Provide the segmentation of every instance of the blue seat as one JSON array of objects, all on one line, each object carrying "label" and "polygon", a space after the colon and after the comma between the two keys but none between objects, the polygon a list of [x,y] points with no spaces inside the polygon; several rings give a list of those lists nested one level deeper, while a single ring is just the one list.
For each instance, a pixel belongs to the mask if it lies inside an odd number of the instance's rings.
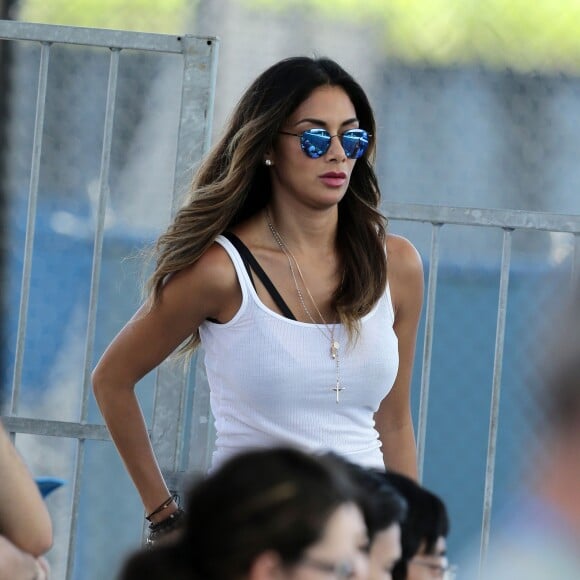
[{"label": "blue seat", "polygon": [[66,483],[66,481],[62,479],[54,477],[47,476],[45,477],[36,477],[35,481],[40,491],[43,498],[45,498],[52,492],[60,487]]}]

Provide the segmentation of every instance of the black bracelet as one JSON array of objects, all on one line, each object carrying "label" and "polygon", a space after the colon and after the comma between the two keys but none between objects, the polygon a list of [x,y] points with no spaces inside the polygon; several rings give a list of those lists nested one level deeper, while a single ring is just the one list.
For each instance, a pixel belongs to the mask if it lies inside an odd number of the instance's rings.
[{"label": "black bracelet", "polygon": [[156,515],[171,505],[174,500],[179,506],[179,497],[177,493],[172,493],[164,502],[147,515],[145,517],[146,521],[151,521],[152,516]]},{"label": "black bracelet", "polygon": [[149,524],[149,534],[146,543],[148,547],[153,546],[159,539],[161,537],[175,530],[177,530],[183,527],[185,523],[185,513],[183,509],[179,508],[167,517],[159,522]]}]

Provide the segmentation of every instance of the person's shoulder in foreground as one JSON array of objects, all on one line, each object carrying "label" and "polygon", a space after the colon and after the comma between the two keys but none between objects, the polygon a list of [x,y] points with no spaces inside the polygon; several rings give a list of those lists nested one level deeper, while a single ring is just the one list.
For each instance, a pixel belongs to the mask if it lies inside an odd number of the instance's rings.
[{"label": "person's shoulder in foreground", "polygon": [[520,474],[520,484],[515,501],[492,532],[489,549],[482,566],[483,574],[479,575],[479,557],[474,557],[466,564],[464,577],[468,580],[479,578],[486,580],[543,580],[547,578],[561,580],[578,580],[580,576],[580,286],[576,286],[565,309],[552,315],[553,337],[547,342],[544,334],[538,335],[541,351],[538,355],[541,370],[538,390],[532,392],[537,404],[536,445],[529,450],[530,464]]}]

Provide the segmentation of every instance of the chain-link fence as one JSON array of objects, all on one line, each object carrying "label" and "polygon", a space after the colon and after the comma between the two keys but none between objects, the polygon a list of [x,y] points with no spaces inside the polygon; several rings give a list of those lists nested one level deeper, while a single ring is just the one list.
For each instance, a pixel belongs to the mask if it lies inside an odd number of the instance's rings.
[{"label": "chain-link fence", "polygon": [[[549,39],[559,29],[563,46],[541,59],[534,49],[516,59],[508,49],[503,62],[499,48],[487,60],[483,33],[471,32],[471,58],[460,58],[461,14],[468,3],[484,20],[530,8],[528,3],[456,2],[456,11],[444,12],[453,2],[433,2],[440,10],[410,16],[401,12],[402,2],[368,2],[368,11],[349,16],[338,2],[334,14],[314,10],[309,2],[279,2],[275,10],[265,1],[208,0],[189,5],[176,33],[189,30],[221,37],[214,126],[217,132],[245,87],[266,65],[292,54],[324,54],[335,58],[357,77],[370,94],[378,120],[378,172],[392,231],[408,236],[423,254],[427,276],[437,272],[434,318],[421,326],[413,390],[413,412],[419,423],[424,347],[430,349],[428,414],[424,434],[424,481],[448,500],[452,522],[450,552],[457,552],[481,530],[483,497],[486,493],[487,449],[496,356],[497,319],[505,231],[522,209],[530,227],[516,228],[510,240],[511,262],[507,295],[495,470],[494,511],[508,503],[518,464],[535,436],[532,419],[536,412],[531,389],[537,373],[534,330],[548,315],[559,285],[569,279],[577,238],[577,217],[557,219],[532,211],[580,214],[580,172],[575,153],[580,147],[580,82],[572,67],[577,48],[566,32],[576,10],[561,3],[562,17],[545,16],[538,24]],[[93,48],[52,49],[47,80],[47,112],[39,174],[40,183],[26,343],[23,348],[21,414],[44,419],[77,420],[84,349],[78,337],[86,331],[86,309],[90,294],[92,227],[96,213],[108,68],[108,59]],[[111,144],[110,201],[107,207],[97,332],[92,356],[97,357],[140,301],[135,283],[140,267],[140,260],[124,260],[150,241],[169,218],[179,105],[174,56],[152,57],[134,50],[120,53],[115,134]],[[10,252],[5,296],[7,367],[3,384],[11,384],[16,350],[15,342],[34,131],[36,88],[41,47],[21,44],[13,50],[11,71],[12,97],[3,182],[10,201]],[[136,543],[141,529],[126,534],[124,522],[141,513],[139,501],[111,444],[106,441],[87,442],[85,463],[100,466],[83,481],[81,502],[94,507],[85,515],[92,525],[106,528],[107,541],[97,546],[82,535],[75,549],[85,568],[79,578],[109,578],[102,553],[120,555]],[[21,434],[16,442],[35,466],[33,456],[41,448],[44,472],[74,455],[73,443],[58,443],[53,451],[46,451],[46,437]],[[415,222],[425,208],[400,209],[397,203],[503,209],[499,216],[468,210],[466,221],[454,221],[434,210]],[[180,463],[204,468],[210,449],[189,448],[186,433]],[[194,441],[211,438],[211,424],[184,418]],[[70,514],[70,498],[63,489],[51,499],[53,514]],[[153,377],[148,377],[140,388],[147,413],[153,409]],[[446,223],[438,235],[437,269],[433,267],[431,222]],[[206,391],[189,392],[186,407],[206,405]],[[70,24],[91,24],[72,20],[77,1],[63,6]],[[90,423],[102,422],[91,400],[87,412]],[[400,43],[401,30],[409,30],[411,49]],[[381,21],[375,12],[382,4],[392,8]],[[415,30],[431,31],[436,41],[426,41]],[[141,30],[156,30],[154,22],[139,21]],[[27,14],[22,0],[10,15]],[[117,482],[113,487],[102,484],[106,474]],[[447,40],[440,28],[458,32]]]}]

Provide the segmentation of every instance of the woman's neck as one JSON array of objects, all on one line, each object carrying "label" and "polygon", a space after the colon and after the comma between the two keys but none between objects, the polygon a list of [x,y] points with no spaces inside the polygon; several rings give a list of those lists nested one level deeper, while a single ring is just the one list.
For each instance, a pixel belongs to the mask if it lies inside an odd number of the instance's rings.
[{"label": "woman's neck", "polygon": [[334,252],[336,247],[336,241],[338,217],[338,212],[336,207],[325,210],[317,210],[305,208],[295,208],[283,207],[279,204],[272,202],[264,208],[264,216],[280,234],[288,246],[296,253],[308,253],[315,249],[324,252]]}]

